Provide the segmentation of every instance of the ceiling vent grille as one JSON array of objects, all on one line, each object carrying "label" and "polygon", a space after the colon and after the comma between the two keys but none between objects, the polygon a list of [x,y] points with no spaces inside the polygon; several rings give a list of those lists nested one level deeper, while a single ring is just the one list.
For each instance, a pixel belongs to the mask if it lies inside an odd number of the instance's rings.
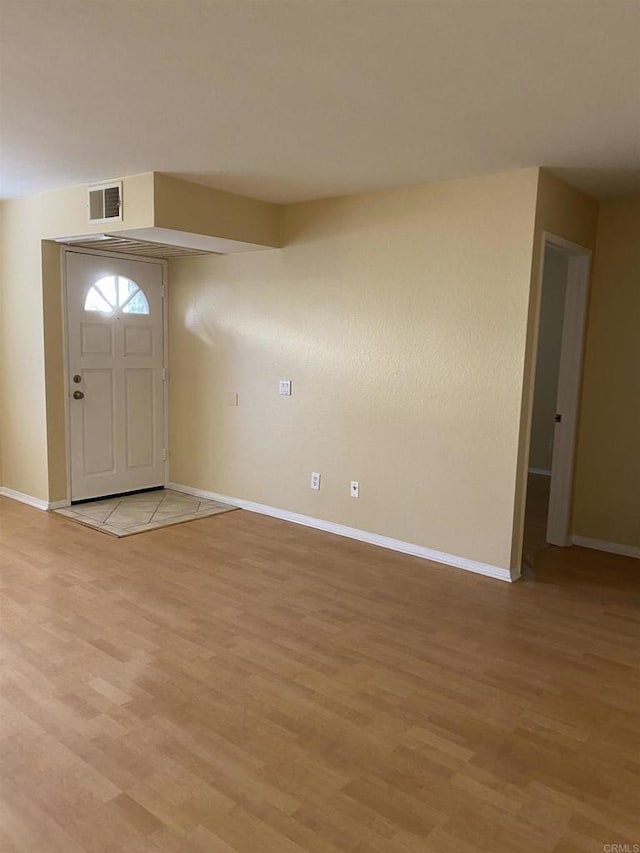
[{"label": "ceiling vent grille", "polygon": [[125,238],[113,235],[96,234],[73,237],[57,238],[56,242],[70,246],[98,250],[102,253],[130,254],[142,257],[148,257],[156,259],[167,259],[197,255],[221,254],[207,250],[203,250],[169,244]]},{"label": "ceiling vent grille", "polygon": [[88,189],[88,200],[89,222],[94,223],[102,223],[116,221],[122,221],[122,181],[90,186]]}]

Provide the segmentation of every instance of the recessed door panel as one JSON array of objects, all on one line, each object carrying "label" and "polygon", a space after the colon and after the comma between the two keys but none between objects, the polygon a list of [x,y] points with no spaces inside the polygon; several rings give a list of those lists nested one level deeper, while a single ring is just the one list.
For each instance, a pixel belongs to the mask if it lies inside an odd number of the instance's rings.
[{"label": "recessed door panel", "polygon": [[113,331],[110,324],[102,323],[86,323],[81,323],[81,355],[112,355],[113,351]]},{"label": "recessed door panel", "polygon": [[155,457],[154,418],[155,403],[154,396],[154,383],[153,370],[149,368],[125,368],[125,406],[126,444],[127,464],[128,468],[139,468],[145,466],[151,466]]},{"label": "recessed door panel", "polygon": [[84,369],[83,380],[85,399],[82,408],[82,429],[83,475],[88,476],[115,472],[116,462],[115,432],[114,377],[114,369],[106,368],[102,369]]},{"label": "recessed door panel", "polygon": [[125,326],[124,331],[124,357],[135,356],[153,357],[153,331],[151,327],[147,325],[144,326],[138,325],[136,326]]}]

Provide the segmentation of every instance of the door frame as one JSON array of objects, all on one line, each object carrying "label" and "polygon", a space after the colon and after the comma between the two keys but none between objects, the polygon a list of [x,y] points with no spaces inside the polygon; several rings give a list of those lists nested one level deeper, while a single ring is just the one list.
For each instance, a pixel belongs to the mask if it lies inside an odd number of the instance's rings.
[{"label": "door frame", "polygon": [[169,406],[168,371],[168,265],[166,260],[152,258],[130,254],[83,248],[79,246],[63,246],[60,255],[61,263],[62,307],[63,379],[65,400],[64,411],[66,440],[65,445],[66,457],[66,502],[59,506],[71,506],[72,481],[71,462],[71,440],[70,417],[71,390],[69,378],[69,350],[67,286],[67,255],[71,253],[148,263],[160,266],[162,273],[162,324],[163,342],[162,346],[163,360],[163,424],[165,456],[163,469],[164,473],[164,484],[168,483],[168,462],[169,452],[168,448],[169,432],[168,422]]},{"label": "door frame", "polygon": [[[547,520],[546,541],[556,546],[565,547],[572,544],[570,528],[578,421],[586,327],[592,252],[585,247],[543,230],[540,248],[539,272],[537,285],[539,294],[536,322],[536,340],[533,387],[537,370],[537,344],[541,315],[545,251],[547,245],[562,250],[568,260],[568,269],[562,333],[556,412],[562,416],[562,422],[555,425],[548,515]],[[533,417],[532,405],[529,420],[529,436]],[[529,453],[528,449],[526,461],[528,475]]]}]

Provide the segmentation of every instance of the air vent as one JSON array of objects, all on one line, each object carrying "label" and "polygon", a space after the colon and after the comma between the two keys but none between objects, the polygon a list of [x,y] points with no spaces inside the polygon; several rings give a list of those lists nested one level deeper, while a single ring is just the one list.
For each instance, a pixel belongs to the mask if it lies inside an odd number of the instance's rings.
[{"label": "air vent", "polygon": [[122,182],[112,182],[89,187],[88,196],[89,222],[97,222],[101,223],[115,221],[122,221]]}]

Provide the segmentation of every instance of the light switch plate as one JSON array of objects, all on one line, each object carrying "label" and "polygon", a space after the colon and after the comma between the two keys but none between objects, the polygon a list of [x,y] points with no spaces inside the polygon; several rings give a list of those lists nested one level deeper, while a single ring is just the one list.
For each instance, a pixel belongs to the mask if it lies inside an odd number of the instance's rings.
[{"label": "light switch plate", "polygon": [[279,394],[283,396],[291,396],[291,380],[279,380]]},{"label": "light switch plate", "polygon": [[227,392],[227,405],[232,406],[238,406],[238,394],[235,392]]}]

